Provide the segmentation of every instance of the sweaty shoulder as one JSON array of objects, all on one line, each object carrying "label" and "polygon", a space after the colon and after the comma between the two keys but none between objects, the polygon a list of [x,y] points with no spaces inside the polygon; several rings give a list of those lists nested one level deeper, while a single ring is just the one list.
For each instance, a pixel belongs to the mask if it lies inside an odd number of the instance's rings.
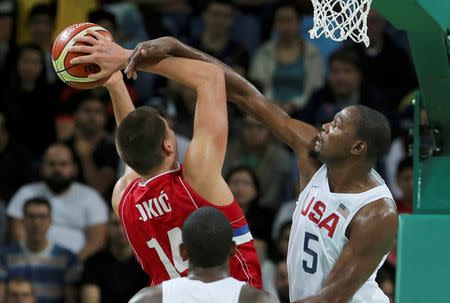
[{"label": "sweaty shoulder", "polygon": [[388,234],[396,231],[398,222],[398,216],[397,209],[395,203],[392,199],[386,198],[381,198],[370,203],[361,208],[355,216],[347,229],[346,234],[348,238],[352,231],[352,229],[356,228],[369,231],[377,230],[381,233],[383,232]]},{"label": "sweaty shoulder", "polygon": [[272,295],[269,293],[265,291],[256,289],[251,287],[247,285],[244,285],[241,290],[239,298],[239,303],[279,303],[278,299],[277,299]]}]

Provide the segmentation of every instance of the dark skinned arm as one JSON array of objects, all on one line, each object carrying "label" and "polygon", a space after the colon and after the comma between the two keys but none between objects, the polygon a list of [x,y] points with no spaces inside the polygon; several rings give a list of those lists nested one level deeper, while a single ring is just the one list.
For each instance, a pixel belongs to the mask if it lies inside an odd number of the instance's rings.
[{"label": "dark skinned arm", "polygon": [[234,71],[228,66],[216,59],[184,44],[174,38],[168,37],[164,37],[139,44],[132,53],[129,59],[129,65],[125,71],[129,77],[135,74],[136,68],[150,60],[167,56],[183,57],[212,63],[219,66],[224,70],[227,89],[227,97],[244,110],[268,126],[275,135],[292,148],[299,158],[299,165],[301,168],[301,187],[304,188],[309,180],[322,164],[310,156],[310,151],[312,148],[318,132],[313,126],[297,120],[290,118],[283,110],[263,96],[251,83]]}]

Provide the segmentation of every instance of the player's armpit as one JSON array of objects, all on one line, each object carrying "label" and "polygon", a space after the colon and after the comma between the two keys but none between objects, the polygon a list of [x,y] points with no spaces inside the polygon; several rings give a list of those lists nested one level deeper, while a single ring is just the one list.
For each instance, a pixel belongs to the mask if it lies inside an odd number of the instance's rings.
[{"label": "player's armpit", "polygon": [[392,247],[397,231],[398,219],[395,202],[389,199],[380,199],[369,204],[361,209],[356,215],[351,223],[351,230],[349,240],[328,276],[321,291],[317,295],[295,302],[302,303],[324,302],[343,303],[348,302],[360,287],[365,283],[375,270],[385,254],[389,252]]},{"label": "player's armpit", "polygon": [[113,190],[111,202],[114,210],[117,215],[119,215],[118,211],[118,207],[121,199],[126,189],[131,182],[137,178],[139,178],[139,175],[137,173],[127,166],[126,165],[125,173],[116,183]]}]

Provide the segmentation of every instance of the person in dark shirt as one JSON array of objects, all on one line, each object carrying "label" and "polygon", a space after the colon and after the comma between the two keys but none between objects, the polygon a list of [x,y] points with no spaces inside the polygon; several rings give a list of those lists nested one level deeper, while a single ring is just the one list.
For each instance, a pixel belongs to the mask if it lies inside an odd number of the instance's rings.
[{"label": "person in dark shirt", "polygon": [[216,1],[210,1],[203,14],[204,28],[199,37],[193,37],[188,40],[188,44],[193,47],[197,48],[217,58],[233,68],[244,76],[249,64],[249,56],[247,50],[241,45],[231,38],[231,29],[234,19],[234,6],[231,1]]},{"label": "person in dark shirt", "polygon": [[134,257],[133,252],[127,241],[126,237],[116,215],[111,211],[110,215],[109,230],[110,241],[108,247],[89,258],[86,262],[81,284],[81,303],[98,303],[102,302],[113,303],[121,303],[126,302],[139,290],[147,285],[149,280],[147,275],[142,269]]},{"label": "person in dark shirt", "polygon": [[263,240],[268,243],[270,241],[272,225],[267,222],[273,222],[274,214],[272,210],[258,205],[258,201],[260,194],[260,188],[258,180],[254,172],[250,168],[243,166],[239,166],[231,169],[228,173],[225,179],[239,205],[242,209],[246,217],[253,236],[257,239]]},{"label": "person in dark shirt", "polygon": [[328,63],[329,72],[325,86],[315,91],[311,96],[307,103],[306,107],[294,113],[293,117],[307,122],[311,124],[320,126],[325,122],[333,118],[335,114],[347,106],[358,104],[365,105],[388,114],[389,110],[383,101],[385,101],[380,91],[373,88],[363,82],[363,77],[361,67],[361,59],[358,53],[354,50],[350,48],[344,48],[337,51],[330,55]]},{"label": "person in dark shirt", "polygon": [[32,177],[32,170],[31,155],[28,151],[25,146],[15,143],[13,139],[10,135],[7,128],[7,123],[3,113],[0,112],[0,192],[0,200],[8,202],[17,189],[24,184],[30,181]]},{"label": "person in dark shirt", "polygon": [[385,96],[385,101],[391,110],[396,110],[401,100],[412,90],[416,88],[418,84],[413,64],[408,54],[403,50],[395,45],[394,41],[386,32],[386,21],[380,14],[371,9],[367,21],[368,28],[367,33],[370,40],[370,45],[367,49],[363,44],[355,45],[355,47],[361,55],[362,61],[363,79],[365,83],[381,90]]},{"label": "person in dark shirt", "polygon": [[105,131],[106,119],[106,106],[103,101],[88,92],[82,92],[72,98],[77,101],[77,108],[75,112],[75,131],[73,137],[67,140],[66,143],[73,151],[75,155],[75,160],[79,168],[79,181],[85,183],[94,188],[101,193],[107,201],[110,197],[113,185],[116,179],[116,174],[118,163],[118,157],[112,137]]},{"label": "person in dark shirt", "polygon": [[15,67],[4,87],[8,87],[1,96],[0,101],[0,109],[9,121],[9,128],[11,135],[26,146],[31,153],[34,160],[39,160],[47,146],[54,141],[55,135],[54,122],[55,118],[54,103],[55,98],[52,90],[47,83],[44,54],[38,45],[28,44],[21,47],[18,52]]}]

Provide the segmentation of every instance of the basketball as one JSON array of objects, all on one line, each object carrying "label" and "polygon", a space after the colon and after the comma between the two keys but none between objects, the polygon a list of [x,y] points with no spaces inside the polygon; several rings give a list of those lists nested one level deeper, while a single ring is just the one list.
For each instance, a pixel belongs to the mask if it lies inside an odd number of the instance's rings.
[{"label": "basketball", "polygon": [[79,89],[90,89],[101,85],[106,82],[108,78],[97,80],[88,78],[88,75],[97,73],[100,71],[100,67],[94,63],[88,63],[72,65],[70,62],[75,57],[86,55],[82,53],[69,52],[68,49],[75,45],[87,45],[83,43],[73,41],[77,37],[88,35],[87,30],[97,31],[106,37],[113,40],[112,35],[105,29],[97,24],[85,22],[86,23],[80,23],[69,26],[60,33],[53,44],[52,51],[52,64],[56,73],[61,80],[70,86]]}]

